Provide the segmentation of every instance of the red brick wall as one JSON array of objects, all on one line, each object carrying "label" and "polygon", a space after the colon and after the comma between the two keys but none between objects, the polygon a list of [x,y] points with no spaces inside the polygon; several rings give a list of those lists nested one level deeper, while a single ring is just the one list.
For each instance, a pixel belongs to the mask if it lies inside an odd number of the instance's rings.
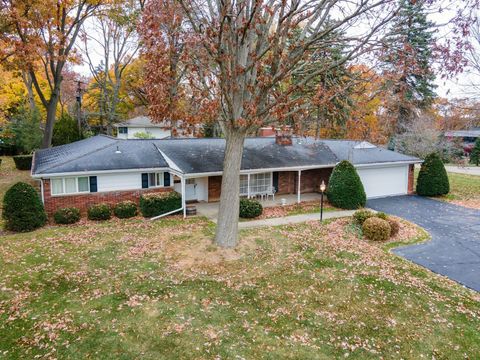
[{"label": "red brick wall", "polygon": [[[324,169],[315,169],[302,171],[301,178],[301,193],[317,192],[323,179],[327,185],[331,173],[333,169],[331,168],[326,168]],[[297,193],[298,171],[285,171],[279,172],[278,189],[278,194],[293,194]],[[222,176],[210,176],[208,182],[208,202],[217,201],[220,199],[221,186]]]},{"label": "red brick wall", "polygon": [[[322,179],[327,185],[331,173],[333,169],[331,168],[325,168],[323,169],[319,169],[303,170],[301,173],[301,193],[318,192]],[[278,194],[290,194],[297,193],[298,171],[289,171],[287,172],[279,172],[279,179]]]},{"label": "red brick wall", "polygon": [[122,201],[129,200],[136,202],[138,204],[141,195],[146,193],[163,192],[173,191],[173,188],[166,188],[144,189],[124,191],[115,191],[78,194],[59,196],[51,196],[50,183],[49,179],[43,180],[44,188],[44,203],[47,214],[51,215],[58,209],[68,207],[74,207],[79,208],[82,213],[86,213],[88,207],[94,204],[102,203],[115,204]]},{"label": "red brick wall", "polygon": [[413,194],[414,192],[414,164],[410,164],[409,166],[408,175],[408,194]]}]

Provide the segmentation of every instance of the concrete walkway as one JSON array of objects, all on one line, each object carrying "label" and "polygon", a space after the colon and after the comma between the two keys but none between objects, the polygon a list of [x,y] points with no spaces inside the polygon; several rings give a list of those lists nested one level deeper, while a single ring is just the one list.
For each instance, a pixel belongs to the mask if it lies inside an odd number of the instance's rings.
[{"label": "concrete walkway", "polygon": [[[264,227],[285,225],[301,223],[311,221],[319,221],[320,217],[320,213],[311,213],[307,214],[302,214],[282,217],[265,219],[248,221],[239,222],[239,229],[244,229],[260,227]],[[334,211],[324,212],[323,216],[323,220],[351,216],[355,211],[345,210],[347,211]]]},{"label": "concrete walkway", "polygon": [[473,175],[480,176],[480,167],[473,166],[467,167],[461,167],[453,165],[446,165],[445,167],[448,173],[449,172],[450,172],[462,174]]}]

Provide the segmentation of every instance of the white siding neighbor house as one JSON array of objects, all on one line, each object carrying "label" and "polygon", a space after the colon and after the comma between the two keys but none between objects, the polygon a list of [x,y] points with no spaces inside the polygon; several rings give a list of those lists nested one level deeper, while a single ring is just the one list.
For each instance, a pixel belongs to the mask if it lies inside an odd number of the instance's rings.
[{"label": "white siding neighbor house", "polygon": [[151,121],[150,117],[146,116],[138,116],[122,123],[114,124],[117,129],[117,138],[124,139],[130,139],[143,138],[148,137],[154,139],[162,139],[167,138],[171,136],[171,127],[169,123],[165,122],[156,123]]}]

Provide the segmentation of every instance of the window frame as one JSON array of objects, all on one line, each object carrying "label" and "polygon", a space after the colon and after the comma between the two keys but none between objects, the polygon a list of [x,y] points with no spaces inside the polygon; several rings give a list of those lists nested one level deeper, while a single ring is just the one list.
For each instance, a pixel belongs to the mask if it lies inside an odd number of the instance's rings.
[{"label": "window frame", "polygon": [[118,127],[118,133],[120,134],[124,134],[128,135],[128,127],[124,126],[120,126],[122,127]]},{"label": "window frame", "polygon": [[[252,181],[252,177],[256,177],[262,174],[262,182],[265,183],[261,186],[265,187],[265,192],[268,188],[273,187],[273,172],[264,172],[260,173],[250,173],[250,184],[248,184],[248,174],[240,174],[240,187],[239,191],[241,196],[248,196],[249,193],[252,194],[263,192],[258,190],[258,184],[255,184],[255,187],[257,187],[257,192],[253,191]],[[247,192],[241,192],[243,187]],[[248,186],[250,185],[250,191]]]},{"label": "window frame", "polygon": [[[64,196],[90,193],[90,184],[89,177],[87,176],[80,176],[74,177],[68,176],[70,177],[52,178],[50,179],[51,183],[50,186],[50,190],[51,196]],[[75,179],[75,192],[66,192],[66,180],[69,179]],[[62,184],[62,192],[60,193],[54,193],[53,190],[53,182],[57,180],[61,180]],[[81,191],[79,189],[79,178],[86,178],[87,180],[87,190]]]},{"label": "window frame", "polygon": [[[164,172],[151,172],[147,173],[148,175],[148,188],[158,188],[169,187],[173,187],[172,174],[167,171],[162,171]],[[168,173],[170,177],[170,186],[165,186],[165,183],[164,179],[165,173]],[[150,180],[152,175],[156,176],[155,177],[155,185],[152,185]]]}]

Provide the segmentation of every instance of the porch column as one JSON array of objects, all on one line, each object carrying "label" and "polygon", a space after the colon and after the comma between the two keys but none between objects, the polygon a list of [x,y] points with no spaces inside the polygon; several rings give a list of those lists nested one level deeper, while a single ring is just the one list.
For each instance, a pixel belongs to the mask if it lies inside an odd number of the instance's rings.
[{"label": "porch column", "polygon": [[247,176],[247,198],[250,198],[250,173],[248,173]]},{"label": "porch column", "polygon": [[300,203],[301,201],[301,170],[299,170],[298,173],[298,180],[297,189],[298,187],[297,192],[297,202]]},{"label": "porch column", "polygon": [[183,217],[186,218],[186,190],[185,183],[185,179],[182,175],[181,180],[181,187],[182,203],[183,213]]}]

